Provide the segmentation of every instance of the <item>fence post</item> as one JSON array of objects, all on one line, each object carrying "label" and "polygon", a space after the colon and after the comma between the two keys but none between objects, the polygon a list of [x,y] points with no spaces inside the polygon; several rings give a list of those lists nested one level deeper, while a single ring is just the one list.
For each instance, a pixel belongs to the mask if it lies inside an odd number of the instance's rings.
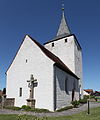
[{"label": "fence post", "polygon": [[89,99],[87,100],[88,106],[88,114],[90,114],[90,104]]}]

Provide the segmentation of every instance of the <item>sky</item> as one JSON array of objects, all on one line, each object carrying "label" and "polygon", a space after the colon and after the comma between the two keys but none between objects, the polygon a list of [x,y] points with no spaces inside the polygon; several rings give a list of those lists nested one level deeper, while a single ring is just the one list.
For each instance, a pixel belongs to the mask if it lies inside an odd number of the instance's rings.
[{"label": "sky", "polygon": [[[7,86],[6,85],[6,77],[5,73],[8,67],[11,63],[25,35],[27,34],[42,44],[55,37],[60,23],[62,11],[61,12],[61,7],[62,1],[60,0],[0,0],[0,89],[2,89]],[[92,89],[100,91],[100,52],[99,54],[100,49],[99,44],[100,46],[100,0],[66,0],[64,1],[65,7],[65,15],[72,34],[75,34],[82,48],[83,56],[83,75],[84,89]]]}]

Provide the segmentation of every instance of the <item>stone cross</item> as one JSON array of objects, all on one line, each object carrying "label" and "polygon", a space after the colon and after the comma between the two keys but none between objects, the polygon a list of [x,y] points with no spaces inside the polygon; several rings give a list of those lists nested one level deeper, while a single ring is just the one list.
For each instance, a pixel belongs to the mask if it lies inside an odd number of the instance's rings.
[{"label": "stone cross", "polygon": [[30,80],[27,80],[28,84],[28,86],[30,89],[30,94],[29,99],[34,99],[34,88],[36,83],[37,85],[37,79],[34,79],[33,75],[32,74]]}]

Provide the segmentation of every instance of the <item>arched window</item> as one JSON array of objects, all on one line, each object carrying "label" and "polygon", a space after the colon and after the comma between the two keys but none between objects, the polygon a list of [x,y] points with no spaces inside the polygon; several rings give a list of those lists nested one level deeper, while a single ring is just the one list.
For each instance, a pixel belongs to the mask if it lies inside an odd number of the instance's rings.
[{"label": "arched window", "polygon": [[54,47],[54,43],[52,43],[52,47]]},{"label": "arched window", "polygon": [[20,87],[19,92],[19,96],[22,97],[22,87]]},{"label": "arched window", "polygon": [[65,91],[68,95],[68,78],[66,76],[65,81]]}]

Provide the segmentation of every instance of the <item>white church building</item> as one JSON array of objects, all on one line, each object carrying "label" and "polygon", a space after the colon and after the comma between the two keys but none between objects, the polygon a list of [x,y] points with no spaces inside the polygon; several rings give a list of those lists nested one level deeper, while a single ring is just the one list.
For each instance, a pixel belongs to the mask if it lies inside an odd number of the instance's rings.
[{"label": "white church building", "polygon": [[[81,47],[74,34],[71,34],[65,18],[64,11],[63,11],[60,25],[58,31],[58,32],[55,38],[47,42],[42,45],[37,41],[28,35],[26,35],[17,53],[9,67],[6,72],[7,79],[6,84],[6,90],[7,98],[13,98],[14,100],[14,106],[18,106],[20,107],[23,105],[31,105],[30,101],[28,101],[29,99],[33,100],[35,109],[36,108],[42,108],[47,109],[53,111],[69,105],[71,104],[71,101],[80,99],[78,98],[83,96],[82,95],[83,90],[82,77],[82,51]],[[34,85],[30,85],[32,84],[27,82],[30,80],[30,77],[34,77],[33,80],[36,79],[36,84]]]}]

